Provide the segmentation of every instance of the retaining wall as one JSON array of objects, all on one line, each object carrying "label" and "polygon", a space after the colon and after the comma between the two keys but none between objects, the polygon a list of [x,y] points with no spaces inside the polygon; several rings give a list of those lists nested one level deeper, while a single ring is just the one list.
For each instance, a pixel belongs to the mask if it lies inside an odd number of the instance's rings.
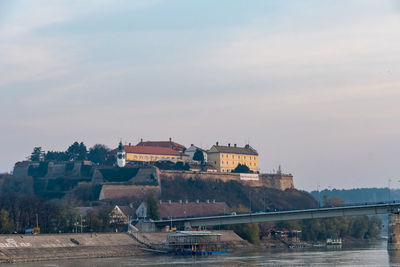
[{"label": "retaining wall", "polygon": [[293,176],[290,174],[259,174],[259,180],[240,180],[240,173],[220,173],[204,172],[182,171],[160,170],[160,179],[173,179],[176,177],[181,177],[185,179],[195,178],[217,180],[226,182],[229,181],[236,181],[246,185],[257,187],[262,187],[272,188],[280,190],[293,189],[294,187],[293,180]]},{"label": "retaining wall", "polygon": [[0,262],[30,261],[59,259],[76,258],[107,257],[130,256],[144,253],[138,248],[143,246],[126,233],[94,233],[92,234],[63,234],[41,235],[0,235]]}]

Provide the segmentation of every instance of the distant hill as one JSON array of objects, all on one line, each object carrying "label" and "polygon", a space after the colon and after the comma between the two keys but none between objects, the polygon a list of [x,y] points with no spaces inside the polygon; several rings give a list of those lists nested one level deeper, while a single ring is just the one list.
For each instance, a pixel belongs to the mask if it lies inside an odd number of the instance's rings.
[{"label": "distant hill", "polygon": [[327,195],[330,197],[337,196],[344,200],[347,203],[354,203],[377,202],[388,201],[390,200],[400,200],[400,189],[391,189],[389,193],[388,188],[358,188],[356,189],[345,189],[339,190],[335,189],[329,190],[326,189],[321,191],[312,191],[311,193],[314,198],[318,201],[322,201],[323,196]]}]

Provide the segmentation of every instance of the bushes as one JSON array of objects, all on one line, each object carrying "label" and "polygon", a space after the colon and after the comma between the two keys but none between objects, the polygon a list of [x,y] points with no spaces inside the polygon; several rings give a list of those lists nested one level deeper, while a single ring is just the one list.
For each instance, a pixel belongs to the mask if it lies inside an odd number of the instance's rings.
[{"label": "bushes", "polygon": [[253,244],[257,244],[256,245],[260,243],[260,236],[259,238],[260,233],[260,229],[258,224],[256,223],[250,223],[246,224],[242,224],[234,225],[227,228],[232,230],[242,238]]},{"label": "bushes", "polygon": [[101,173],[105,182],[125,182],[136,176],[137,172],[138,172],[138,168],[113,168],[109,169],[101,169],[99,170]]},{"label": "bushes", "polygon": [[209,200],[213,200],[226,202],[229,207],[237,207],[241,205],[249,207],[251,201],[252,211],[264,210],[264,205],[267,210],[276,209],[295,209],[317,207],[317,203],[311,195],[307,193],[295,190],[282,191],[278,190],[261,187],[257,188],[246,186],[236,181],[231,181],[225,182],[218,180],[207,180],[194,177],[189,179],[177,176],[173,179],[161,179],[162,193],[161,199],[177,201],[184,199],[192,201],[198,199],[202,201]]},{"label": "bushes", "polygon": [[382,228],[382,223],[378,216],[374,216],[370,217],[366,216],[358,216],[356,217],[341,217],[321,219],[305,220],[301,222],[302,235],[302,239],[308,241],[312,241],[325,240],[332,237],[352,237],[358,239],[362,239],[375,238],[379,237],[381,228]]},{"label": "bushes", "polygon": [[31,164],[28,168],[28,176],[37,177],[43,177],[47,174],[48,170],[48,161],[41,161],[37,167],[36,167],[32,165]]}]

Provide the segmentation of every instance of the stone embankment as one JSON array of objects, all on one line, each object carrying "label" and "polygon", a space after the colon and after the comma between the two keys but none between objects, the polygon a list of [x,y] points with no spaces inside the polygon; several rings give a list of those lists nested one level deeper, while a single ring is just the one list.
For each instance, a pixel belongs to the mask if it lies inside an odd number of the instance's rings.
[{"label": "stone embankment", "polygon": [[144,246],[140,244],[134,239],[126,233],[94,233],[92,234],[77,234],[21,235],[0,235],[0,262],[30,261],[77,258],[112,257],[123,256],[131,256],[144,253],[139,248]]},{"label": "stone embankment", "polygon": [[[146,244],[162,244],[166,239],[168,233],[140,233],[138,232],[131,235],[126,233],[100,233],[68,234],[51,234],[29,235],[0,235],[0,262],[10,262],[33,261],[66,259],[87,258],[117,257],[138,255],[148,253],[141,249],[146,248]],[[231,249],[240,247],[251,246],[245,241],[231,231],[214,231],[221,234],[222,247]]]}]

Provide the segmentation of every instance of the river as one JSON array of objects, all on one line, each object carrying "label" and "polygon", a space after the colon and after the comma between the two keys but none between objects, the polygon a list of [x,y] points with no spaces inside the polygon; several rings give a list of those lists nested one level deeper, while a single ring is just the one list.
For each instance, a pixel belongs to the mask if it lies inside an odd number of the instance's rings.
[{"label": "river", "polygon": [[306,249],[276,250],[278,249],[268,250],[263,249],[241,250],[235,251],[229,254],[196,257],[184,256],[175,256],[153,255],[119,258],[84,259],[40,262],[11,264],[7,266],[15,266],[28,267],[35,266],[58,267],[99,266],[103,267],[120,266],[185,266],[189,265],[208,266],[314,266],[400,266],[400,251],[397,253],[388,252],[386,246],[386,242],[383,241],[361,246],[336,249],[320,248]]}]

